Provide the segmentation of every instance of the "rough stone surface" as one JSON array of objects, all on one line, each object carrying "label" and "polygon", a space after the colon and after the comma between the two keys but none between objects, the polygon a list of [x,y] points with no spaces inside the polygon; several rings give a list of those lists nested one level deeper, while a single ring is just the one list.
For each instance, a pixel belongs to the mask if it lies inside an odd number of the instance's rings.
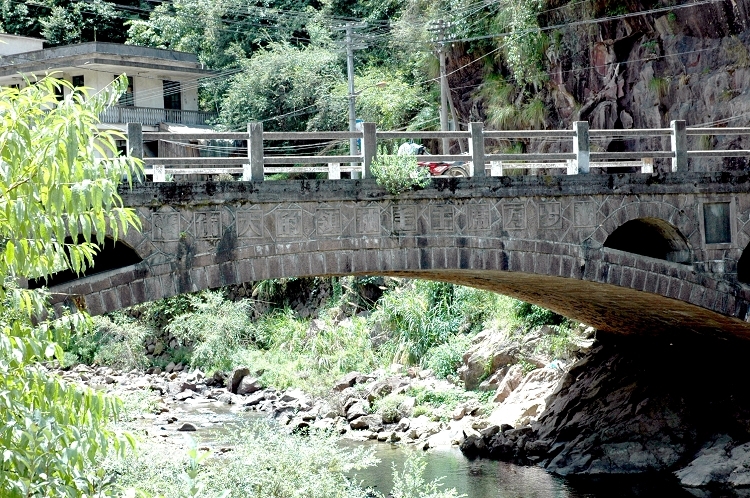
[{"label": "rough stone surface", "polygon": [[[484,449],[475,437],[464,445],[468,454],[480,454],[501,459],[538,464],[555,473],[565,475],[677,471],[677,475],[686,486],[726,485],[743,486],[750,481],[745,465],[750,465],[750,396],[746,388],[744,366],[750,347],[743,342],[716,340],[685,335],[665,339],[622,337],[600,334],[601,345],[573,366],[557,384],[538,420],[530,426],[513,429],[503,424],[494,435],[482,435]],[[522,383],[500,407],[523,388]]]},{"label": "rough stone surface", "polygon": [[523,369],[521,365],[511,365],[505,374],[497,387],[493,401],[497,403],[501,403],[520,385],[523,380]]}]

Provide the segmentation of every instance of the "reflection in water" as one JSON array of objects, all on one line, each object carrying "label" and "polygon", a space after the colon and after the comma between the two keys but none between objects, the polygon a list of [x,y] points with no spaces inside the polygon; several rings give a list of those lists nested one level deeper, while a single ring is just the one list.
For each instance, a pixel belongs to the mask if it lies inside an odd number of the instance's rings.
[{"label": "reflection in water", "polygon": [[[426,481],[442,477],[446,488],[455,487],[457,491],[471,498],[576,498],[581,495],[572,494],[562,479],[551,475],[537,467],[522,467],[507,463],[481,459],[470,461],[463,457],[459,450],[447,448],[443,450],[432,450],[422,454],[427,463],[424,477]],[[386,495],[390,492],[392,483],[392,463],[401,471],[409,450],[383,444],[372,443],[376,455],[382,462],[377,466],[356,472],[355,479]],[[347,447],[365,443],[343,442]]]}]

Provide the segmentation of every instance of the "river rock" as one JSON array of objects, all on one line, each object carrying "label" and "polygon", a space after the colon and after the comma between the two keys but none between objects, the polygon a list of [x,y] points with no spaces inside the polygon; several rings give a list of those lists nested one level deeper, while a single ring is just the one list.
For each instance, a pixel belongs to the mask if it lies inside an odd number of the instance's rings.
[{"label": "river rock", "polygon": [[466,427],[463,431],[463,435],[464,437],[459,446],[461,450],[467,457],[472,458],[484,453],[486,449],[486,445],[485,440],[479,432],[470,427]]},{"label": "river rock", "polygon": [[552,394],[562,374],[561,370],[543,368],[535,370],[527,374],[521,383],[489,416],[490,422],[499,426],[505,422],[514,426],[525,425],[536,419],[544,411],[546,398]]},{"label": "river rock", "polygon": [[710,441],[703,447],[692,461],[685,467],[674,473],[683,486],[694,487],[717,486],[747,487],[750,483],[750,442],[736,446],[730,436],[722,435]]},{"label": "river rock", "polygon": [[377,432],[382,429],[383,425],[383,421],[379,414],[371,414],[358,417],[350,421],[350,427],[355,430],[366,429]]},{"label": "river rock", "polygon": [[402,402],[398,406],[398,412],[400,416],[399,418],[410,417],[414,414],[414,408],[417,403],[417,399],[413,396],[406,396]]},{"label": "river rock", "polygon": [[369,402],[362,400],[353,403],[347,411],[346,414],[346,419],[350,422],[355,419],[368,414],[369,412]]},{"label": "river rock", "polygon": [[354,386],[358,378],[361,374],[355,371],[347,374],[336,382],[332,389],[335,391],[340,392],[347,388]]},{"label": "river rock", "polygon": [[250,375],[250,369],[244,366],[235,368],[226,380],[226,387],[229,392],[233,393],[237,393],[237,390],[243,378]]},{"label": "river rock", "polygon": [[184,432],[192,432],[197,430],[197,428],[191,423],[183,423],[179,428],[178,426],[177,431]]},{"label": "river rock", "polygon": [[241,395],[246,395],[254,393],[262,389],[262,385],[259,379],[255,377],[249,375],[245,375],[237,386],[236,389],[236,394]]},{"label": "river rock", "polygon": [[518,364],[510,366],[497,387],[495,395],[493,399],[494,403],[502,403],[511,393],[514,390],[520,385],[523,380],[523,367]]},{"label": "river rock", "polygon": [[184,401],[188,399],[192,398],[197,395],[197,393],[191,390],[186,390],[174,395],[174,397],[176,401]]},{"label": "river rock", "polygon": [[255,406],[259,404],[267,398],[264,392],[257,392],[246,396],[242,399],[241,405],[246,407]]}]

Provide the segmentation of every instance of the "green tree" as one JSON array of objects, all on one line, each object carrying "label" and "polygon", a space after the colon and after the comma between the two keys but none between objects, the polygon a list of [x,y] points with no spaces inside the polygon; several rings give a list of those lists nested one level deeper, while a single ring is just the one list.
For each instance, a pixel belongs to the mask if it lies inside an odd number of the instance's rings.
[{"label": "green tree", "polygon": [[117,413],[118,405],[115,399],[67,384],[41,367],[40,361],[63,357],[59,344],[83,318],[79,313],[60,319],[44,318],[45,295],[42,291],[19,288],[13,284],[23,277],[44,277],[57,270],[66,269],[81,272],[93,262],[92,257],[98,248],[96,241],[107,233],[115,238],[138,222],[134,211],[123,207],[116,190],[122,178],[130,180],[138,165],[128,158],[118,156],[113,133],[97,130],[98,114],[115,101],[126,84],[122,78],[109,90],[88,98],[80,93],[72,93],[60,103],[55,99],[56,86],[68,84],[48,77],[21,90],[9,88],[0,90],[0,282],[0,403],[0,495],[7,497],[51,496],[80,497],[103,493],[106,477],[91,469],[98,458],[111,449],[124,449],[126,439],[107,430],[107,420]]},{"label": "green tree", "polygon": [[93,41],[125,42],[126,36],[125,22],[129,19],[127,15],[120,9],[124,6],[139,6],[139,0],[119,0],[116,4],[100,0],[82,1],[60,0],[47,0],[43,2],[18,2],[14,0],[0,0],[0,31],[23,36],[44,37],[50,45],[60,45]]},{"label": "green tree", "polygon": [[266,130],[305,131],[310,114],[315,113],[319,103],[327,99],[332,91],[344,78],[339,57],[329,50],[317,47],[298,48],[286,43],[279,43],[257,52],[243,63],[244,71],[234,77],[224,98],[219,120],[224,127],[231,129],[244,129],[248,122],[275,118],[263,124]]}]

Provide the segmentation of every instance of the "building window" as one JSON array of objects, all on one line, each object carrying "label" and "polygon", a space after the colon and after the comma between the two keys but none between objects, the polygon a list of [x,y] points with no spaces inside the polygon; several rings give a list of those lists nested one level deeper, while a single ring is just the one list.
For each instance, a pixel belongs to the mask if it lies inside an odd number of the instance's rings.
[{"label": "building window", "polygon": [[129,76],[127,78],[127,88],[124,94],[120,98],[118,104],[121,106],[130,106],[130,107],[134,106],[134,84],[133,77]]},{"label": "building window", "polygon": [[164,80],[163,83],[163,89],[164,109],[181,110],[181,87],[179,82]]},{"label": "building window", "polygon": [[82,75],[78,75],[76,76],[72,76],[71,81],[73,86],[76,87],[81,87],[85,86],[84,80],[84,76]]}]

